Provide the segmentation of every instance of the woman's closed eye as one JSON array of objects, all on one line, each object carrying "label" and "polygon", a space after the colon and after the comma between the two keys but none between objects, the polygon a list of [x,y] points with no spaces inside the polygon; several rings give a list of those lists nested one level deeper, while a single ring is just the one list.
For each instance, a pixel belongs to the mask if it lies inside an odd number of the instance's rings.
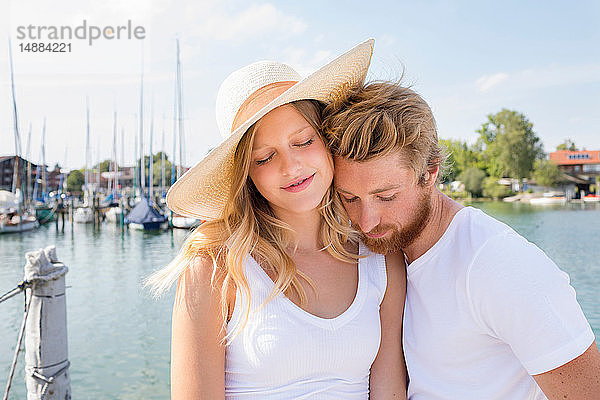
[{"label": "woman's closed eye", "polygon": [[261,159],[255,161],[257,165],[262,165],[266,163],[272,159],[275,153],[271,153],[268,157]]},{"label": "woman's closed eye", "polygon": [[[275,153],[276,152],[272,152],[269,156],[255,161],[256,164],[260,166],[268,162],[274,157]],[[301,148],[310,146],[314,141],[314,136],[307,140],[297,144],[294,144],[295,147],[297,147]]]}]

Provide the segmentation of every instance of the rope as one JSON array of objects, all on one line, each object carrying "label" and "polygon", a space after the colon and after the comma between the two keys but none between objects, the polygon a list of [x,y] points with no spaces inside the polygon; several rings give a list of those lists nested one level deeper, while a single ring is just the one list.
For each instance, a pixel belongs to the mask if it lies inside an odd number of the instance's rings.
[{"label": "rope", "polygon": [[65,366],[59,370],[49,377],[47,377],[42,374],[38,372],[33,368],[31,370],[31,376],[37,379],[41,380],[45,383],[43,387],[40,400],[44,400],[48,386],[54,382],[56,378],[62,374],[67,371],[70,366],[70,362],[67,360]]},{"label": "rope", "polygon": [[23,339],[26,323],[26,322],[30,307],[29,308],[33,296],[29,296],[27,299],[27,294],[25,291],[25,306],[24,315],[14,355],[13,360],[11,367],[3,400],[8,400],[8,396],[10,391],[18,358],[19,353],[21,349],[22,339]]},{"label": "rope", "polygon": [[32,283],[31,281],[21,281],[23,282],[19,283],[16,287],[0,297],[0,303],[1,303],[11,298],[25,290],[27,288],[31,287]]}]

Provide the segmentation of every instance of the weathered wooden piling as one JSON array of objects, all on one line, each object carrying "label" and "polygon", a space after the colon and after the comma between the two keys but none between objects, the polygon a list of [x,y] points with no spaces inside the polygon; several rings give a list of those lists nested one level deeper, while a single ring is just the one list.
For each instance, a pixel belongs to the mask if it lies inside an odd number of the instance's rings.
[{"label": "weathered wooden piling", "polygon": [[29,295],[32,296],[26,325],[25,346],[25,371],[27,391],[27,400],[67,400],[71,398],[67,337],[65,285],[65,276],[68,270],[66,266],[58,261],[54,245],[26,254],[27,263],[25,267],[25,281],[33,283]]}]

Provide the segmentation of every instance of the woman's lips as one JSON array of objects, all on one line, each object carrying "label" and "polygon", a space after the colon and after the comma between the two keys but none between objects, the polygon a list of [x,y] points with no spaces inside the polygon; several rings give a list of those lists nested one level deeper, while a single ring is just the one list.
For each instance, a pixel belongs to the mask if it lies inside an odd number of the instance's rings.
[{"label": "woman's lips", "polygon": [[314,176],[314,174],[310,176],[299,181],[299,183],[287,186],[282,188],[284,190],[294,193],[302,191],[308,187],[312,181]]}]

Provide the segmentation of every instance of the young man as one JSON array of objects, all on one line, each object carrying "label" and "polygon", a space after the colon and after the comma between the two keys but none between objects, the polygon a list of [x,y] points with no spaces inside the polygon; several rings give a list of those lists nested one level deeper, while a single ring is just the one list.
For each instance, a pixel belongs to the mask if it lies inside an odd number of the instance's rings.
[{"label": "young man", "polygon": [[353,91],[348,97],[325,110],[325,129],[335,161],[335,186],[355,228],[362,232],[364,241],[372,250],[383,253],[403,252],[407,265],[407,295],[405,308],[403,344],[409,376],[409,398],[414,400],[427,399],[600,399],[600,354],[594,340],[594,335],[577,301],[568,277],[539,249],[506,225],[471,207],[463,207],[440,192],[435,184],[445,157],[438,144],[436,128],[431,110],[422,98],[413,91],[393,83],[372,83]]}]

